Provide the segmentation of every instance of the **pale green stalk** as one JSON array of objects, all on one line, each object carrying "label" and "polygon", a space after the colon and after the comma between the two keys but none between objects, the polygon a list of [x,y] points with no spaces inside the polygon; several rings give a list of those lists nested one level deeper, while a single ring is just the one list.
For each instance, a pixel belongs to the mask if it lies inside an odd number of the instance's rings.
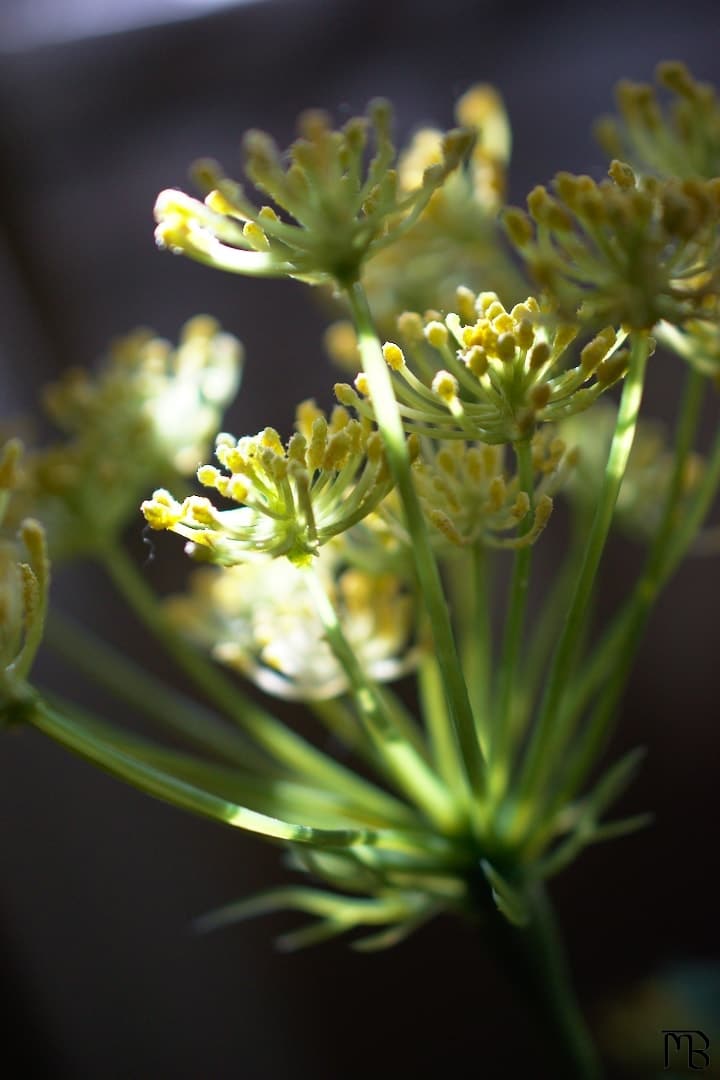
[{"label": "pale green stalk", "polygon": [[375,684],[368,678],[344,634],[334,607],[314,568],[309,567],[306,576],[306,581],[325,631],[327,641],[350,682],[357,707],[378,755],[383,762],[396,787],[401,790],[443,831],[456,831],[462,820],[457,807],[448,790],[413,746],[404,739],[393,722],[393,716],[388,712],[382,695]]},{"label": "pale green stalk", "polygon": [[[518,692],[518,675],[529,590],[532,555],[532,547],[528,545],[515,551],[509,598],[498,676],[498,686],[490,732],[490,741],[487,755],[489,767],[491,796],[496,802],[504,795],[509,778],[512,754],[512,737],[514,729],[513,703]],[[534,478],[530,440],[524,440],[514,445],[521,491],[528,492],[530,507],[518,530],[519,537],[525,535],[532,526]]]},{"label": "pale green stalk", "polygon": [[342,790],[371,812],[387,816],[389,820],[407,820],[410,815],[406,806],[317,749],[251,700],[209,660],[178,636],[169,625],[155,595],[148,587],[132,561],[122,548],[112,548],[102,553],[100,559],[108,574],[141,620],[155,635],[173,658],[210,700],[266,751],[294,772],[314,781],[327,790]]},{"label": "pale green stalk", "polygon": [[577,698],[573,701],[575,715],[607,673],[610,677],[588,725],[581,734],[561,790],[563,798],[570,797],[581,785],[607,738],[609,726],[630,673],[637,649],[654,602],[688,550],[715,498],[720,484],[720,430],[716,437],[701,485],[680,519],[679,508],[686,465],[697,430],[705,385],[705,378],[695,370],[690,368],[677,430],[673,472],[661,523],[647,558],[645,568],[633,591],[631,598],[600,646],[597,657],[586,673]]},{"label": "pale green stalk", "polygon": [[104,687],[117,697],[168,728],[177,732],[200,748],[218,755],[224,762],[237,764],[261,773],[277,773],[277,768],[237,731],[230,729],[205,707],[187,698],[113,647],[85,629],[73,619],[52,610],[48,617],[44,641],[52,650],[96,683]]},{"label": "pale green stalk", "polygon": [[557,572],[549,594],[544,600],[533,628],[522,673],[522,702],[518,710],[517,728],[512,735],[516,747],[523,737],[531,716],[531,712],[543,675],[547,669],[553,646],[559,635],[559,631],[569,604],[584,553],[588,523],[582,515],[573,522],[573,534],[569,549]]},{"label": "pale green stalk", "polygon": [[699,526],[687,530],[688,513],[682,521],[677,517],[688,459],[696,436],[706,381],[698,371],[689,367],[680,411],[675,441],[673,471],[666,495],[660,524],[651,545],[642,574],[635,586],[629,600],[620,611],[600,642],[594,649],[589,663],[576,681],[567,705],[568,715],[574,719],[580,715],[596,691],[602,686],[608,686],[608,677],[612,675],[611,682],[619,676],[618,657],[625,659],[634,656],[649,610],[671,570],[664,572],[670,549],[677,544],[678,535],[685,538],[681,543],[682,556]]},{"label": "pale green stalk", "polygon": [[372,829],[326,829],[288,822],[255,811],[207,791],[143,760],[129,750],[122,750],[85,723],[61,713],[45,702],[36,700],[26,706],[24,719],[60,743],[98,766],[146,793],[178,807],[229,825],[277,839],[334,848],[375,842],[377,835]]},{"label": "pale green stalk", "polygon": [[491,706],[490,697],[493,647],[492,638],[492,603],[490,583],[490,551],[481,541],[477,541],[466,551],[452,559],[449,569],[449,580],[452,593],[452,609],[456,619],[463,669],[483,755],[487,757]]},{"label": "pale green stalk", "polygon": [[447,709],[447,702],[437,659],[430,648],[424,650],[418,671],[418,688],[423,719],[430,746],[431,759],[436,770],[450,791],[462,791],[464,784],[464,772],[452,726]]},{"label": "pale green stalk", "polygon": [[578,638],[582,635],[587,610],[600,562],[612,521],[615,506],[634,438],[642,397],[649,342],[646,333],[633,336],[628,374],[625,380],[603,483],[588,540],[583,562],[557,647],[537,720],[535,724],[515,795],[516,803],[511,829],[514,837],[522,836],[530,822],[536,803],[535,793],[541,791],[547,775],[553,767],[569,733],[560,710],[569,682]]},{"label": "pale green stalk", "polygon": [[479,799],[486,788],[485,766],[477,735],[473,714],[455,642],[448,608],[436,560],[430,545],[425,521],[413,483],[406,440],[390,374],[386,364],[362,287],[357,282],[347,293],[354,320],[363,367],[367,377],[374,412],[403,507],[411,543],[411,551],[431,626],[450,717],[461,752],[471,798]]}]

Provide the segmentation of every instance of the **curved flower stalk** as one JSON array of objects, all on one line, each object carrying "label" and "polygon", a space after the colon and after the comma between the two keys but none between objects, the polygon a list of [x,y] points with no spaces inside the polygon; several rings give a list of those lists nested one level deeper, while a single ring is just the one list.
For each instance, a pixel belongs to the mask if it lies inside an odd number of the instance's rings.
[{"label": "curved flower stalk", "polygon": [[[676,61],[665,61],[656,68],[657,89],[650,84],[621,80],[616,89],[616,99],[620,117],[603,117],[595,127],[598,140],[611,157],[629,161],[639,172],[665,177],[712,179],[720,174],[720,106],[714,86],[697,81],[683,64]],[[668,102],[663,102],[658,90],[664,91]]]},{"label": "curved flower stalk", "polygon": [[191,540],[193,554],[230,566],[258,556],[285,556],[297,565],[308,565],[321,546],[372,513],[393,485],[380,438],[369,421],[352,419],[344,408],[336,408],[329,420],[311,401],[299,406],[295,433],[284,446],[276,430],[268,427],[254,437],[235,438],[224,433],[217,437],[216,455],[227,474],[209,464],[198,469],[198,480],[241,505],[239,509],[217,510],[208,499],[191,495],[180,504],[163,488],[142,504],[142,512],[152,529],[168,529]]},{"label": "curved flower stalk", "polygon": [[[292,700],[313,701],[339,697],[350,690],[349,680],[326,641],[325,630],[306,582],[306,573],[287,559],[266,558],[227,568],[201,568],[191,575],[189,593],[168,598],[164,607],[171,624],[186,637],[210,651],[214,658],[242,673],[268,694]],[[412,647],[413,609],[411,596],[397,575],[379,572],[372,573],[346,566],[346,545],[332,542],[320,549],[314,568],[337,611],[344,634],[364,670],[375,681],[386,682],[407,673],[417,662],[417,649]]]},{"label": "curved flower stalk", "polygon": [[[407,354],[394,342],[385,343],[382,351],[390,369],[404,427],[409,433],[441,439],[477,440],[490,444],[523,442],[532,436],[538,424],[559,419],[588,408],[596,398],[625,374],[628,354],[620,348],[625,336],[608,327],[582,348],[577,366],[568,367],[566,352],[578,331],[574,324],[552,324],[549,313],[533,297],[507,311],[494,292],[476,295],[464,288],[457,293],[458,310],[440,320],[433,311],[424,318],[409,312],[399,318],[399,328],[405,339]],[[367,417],[374,414],[367,378],[361,374],[355,381],[355,388],[340,383],[335,388],[338,399]]]},{"label": "curved flower stalk", "polygon": [[701,318],[708,303],[717,297],[720,281],[720,179],[638,179],[629,166],[614,160],[609,171],[611,179],[597,183],[589,177],[559,172],[553,182],[554,195],[540,185],[528,195],[529,216],[515,207],[505,212],[505,223],[509,236],[527,262],[530,273],[564,313],[595,325],[613,324],[640,331],[651,330],[660,319],[677,326],[692,318]]},{"label": "curved flower stalk", "polygon": [[702,318],[687,320],[681,328],[663,321],[656,325],[654,332],[659,343],[668,348],[684,360],[701,375],[713,379],[717,386],[720,381],[720,334],[718,334],[718,321],[720,317],[720,300],[714,298],[707,305]]},{"label": "curved flower stalk", "polygon": [[[362,277],[380,331],[391,334],[398,311],[452,307],[456,287],[466,284],[479,289],[487,279],[507,303],[523,297],[528,288],[510,258],[498,220],[504,200],[511,145],[510,124],[500,94],[488,84],[478,84],[470,88],[456,103],[455,119],[462,128],[475,132],[475,144],[466,158],[435,191],[414,226],[370,261]],[[400,189],[405,193],[417,189],[427,168],[442,164],[443,135],[438,129],[422,128],[416,133],[407,149],[399,155],[398,174]]]},{"label": "curved flower stalk", "polygon": [[177,348],[145,331],[138,331],[116,342],[100,372],[95,376],[82,369],[69,370],[60,382],[46,389],[46,410],[67,439],[29,455],[22,497],[47,527],[51,549],[55,558],[95,551],[115,540],[136,511],[138,501],[151,482],[191,474],[207,452],[209,442],[219,427],[222,412],[237,390],[242,362],[242,349],[236,338],[221,331],[215,321],[202,315],[184,325]]},{"label": "curved flower stalk", "polygon": [[[673,478],[676,456],[669,444],[662,425],[649,420],[640,420],[615,507],[615,525],[627,534],[647,543],[654,537],[660,525],[663,509]],[[585,416],[570,418],[559,425],[560,434],[577,449],[576,464],[562,493],[585,514],[591,513],[599,495],[603,464],[607,459],[611,438],[616,425],[616,410],[609,404],[601,403]],[[704,461],[698,453],[688,453],[680,480],[677,513],[681,515],[698,489],[704,470]]]},{"label": "curved flower stalk", "polygon": [[[27,680],[42,637],[49,592],[50,570],[44,533],[40,523],[27,517],[21,523],[16,539],[0,539],[0,722],[12,718],[12,707],[32,696]],[[22,450],[19,441],[11,440],[0,450],[0,528],[2,528],[11,492],[21,483],[20,461]]]},{"label": "curved flower stalk", "polygon": [[[343,288],[357,280],[361,266],[411,227],[439,186],[470,150],[474,137],[471,131],[454,130],[444,135],[438,162],[429,164],[411,190],[401,190],[395,169],[396,151],[391,138],[392,111],[385,101],[371,103],[367,117],[352,118],[339,132],[331,129],[328,115],[317,110],[304,113],[299,119],[300,138],[289,147],[287,168],[273,140],[261,131],[250,131],[245,135],[246,176],[261,194],[269,197],[273,205],[254,206],[238,183],[225,177],[216,162],[198,161],[195,171],[197,180],[208,193],[203,203],[173,189],[161,192],[155,206],[157,244],[228,272],[261,276],[292,276],[316,284],[331,282]],[[366,170],[364,163],[369,131],[375,151]]]}]

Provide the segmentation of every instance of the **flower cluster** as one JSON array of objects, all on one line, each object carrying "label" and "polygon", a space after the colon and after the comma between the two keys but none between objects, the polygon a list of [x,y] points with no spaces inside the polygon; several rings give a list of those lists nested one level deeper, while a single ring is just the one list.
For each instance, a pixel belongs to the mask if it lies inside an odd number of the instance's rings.
[{"label": "flower cluster", "polygon": [[[278,561],[268,558],[226,568],[201,568],[192,574],[189,594],[169,598],[165,606],[170,622],[183,634],[211,652],[214,658],[240,671],[270,695],[303,701],[334,698],[349,691],[347,678],[330,648],[303,570],[286,559]],[[418,653],[409,646],[412,636],[412,601],[397,575],[364,571],[344,565],[343,550],[331,542],[321,549],[314,567],[339,616],[344,634],[366,672],[377,681],[390,681],[409,671]]]},{"label": "flower cluster", "polygon": [[681,328],[664,322],[658,324],[655,332],[659,343],[669,348],[700,373],[715,380],[716,384],[720,385],[720,334],[718,334],[718,320],[720,316],[720,299],[709,303],[702,318],[687,320]]},{"label": "flower cluster", "polygon": [[[457,292],[458,312],[447,315],[442,322],[436,312],[427,313],[424,319],[409,312],[399,318],[399,328],[405,339],[409,362],[400,346],[389,341],[384,347],[405,427],[409,432],[441,439],[460,439],[495,444],[523,441],[531,437],[538,423],[557,420],[586,408],[626,372],[627,353],[619,348],[624,336],[607,327],[583,348],[575,367],[566,367],[566,350],[578,333],[573,324],[552,324],[548,315],[533,297],[507,311],[494,292],[476,295],[464,287]],[[355,389],[344,383],[336,386],[337,399],[366,416],[373,415],[366,377],[361,374],[355,381]]]},{"label": "flower cluster", "polygon": [[[381,101],[337,131],[321,111],[302,114],[299,137],[284,154],[264,132],[247,133],[245,173],[259,195],[251,198],[212,161],[195,167],[204,202],[177,191],[162,191],[155,208],[157,244],[227,272],[302,280],[341,292],[354,323],[330,328],[331,349],[358,377],[335,387],[338,404],[328,416],[309,400],[299,406],[289,440],[269,426],[252,436],[216,435],[216,464],[201,464],[240,376],[241,346],[204,316],[185,326],[177,349],[145,332],[122,341],[98,377],[74,371],[46,395],[49,413],[68,438],[19,466],[19,444],[10,442],[0,453],[0,707],[3,719],[24,718],[109,771],[178,806],[285,844],[293,866],[338,891],[284,888],[208,917],[206,926],[286,906],[319,920],[287,937],[286,944],[310,944],[364,924],[383,928],[358,944],[369,949],[395,943],[440,910],[503,915],[519,925],[537,921],[527,940],[549,949],[541,884],[588,844],[642,827],[646,815],[608,824],[601,818],[636,770],[638,754],[628,754],[586,791],[651,603],[694,540],[718,490],[720,439],[701,466],[692,451],[706,383],[690,370],[671,457],[652,429],[638,427],[652,331],[704,374],[720,375],[717,327],[720,296],[720,114],[714,94],[676,65],[664,65],[659,79],[677,100],[666,113],[648,88],[620,89],[621,121],[604,131],[640,170],[613,160],[608,181],[562,173],[502,219],[541,290],[526,299],[497,234],[511,139],[502,103],[489,87],[474,87],[458,103],[456,132],[422,131],[399,158],[392,141],[390,109]],[[23,498],[48,525],[54,552],[92,554],[212,707],[199,706],[130,662],[72,627],[55,627],[49,643],[84,672],[188,739],[199,755],[163,747],[43,698],[27,681],[44,623],[49,573],[41,525],[22,516]],[[141,509],[150,528],[178,533],[199,562],[188,591],[156,610],[145,582],[117,541],[140,496],[158,484]],[[646,567],[605,634],[591,632],[591,600],[613,516],[652,539]],[[572,555],[535,619],[532,549],[568,476],[570,495],[581,503]],[[234,669],[272,697],[303,701],[364,768],[357,772],[293,729],[210,660]],[[513,550],[503,620],[495,618],[496,555],[485,548]],[[413,709],[386,683],[418,665],[418,693]],[[587,409],[622,379],[617,412]],[[382,342],[375,328],[404,308],[396,341]],[[174,485],[193,473],[213,498]]]},{"label": "flower cluster", "polygon": [[637,178],[629,166],[615,160],[610,167],[610,179],[597,184],[591,177],[558,173],[553,182],[554,195],[540,185],[528,195],[529,216],[515,207],[505,212],[505,225],[513,242],[526,260],[531,274],[565,313],[596,325],[623,325],[634,330],[650,330],[660,319],[678,325],[693,317],[701,317],[709,299],[717,296],[720,283],[720,180]]},{"label": "flower cluster", "polygon": [[[455,289],[462,284],[478,287],[491,276],[495,290],[507,301],[521,298],[527,290],[502,241],[498,218],[503,202],[511,143],[509,123],[503,102],[495,89],[483,83],[471,87],[457,102],[454,114],[459,125],[476,133],[475,145],[465,161],[436,189],[414,227],[381,252],[366,268],[363,281],[379,328],[389,334],[398,311],[451,306]],[[433,128],[421,128],[398,160],[398,174],[401,191],[409,192],[417,188],[426,169],[442,163],[442,132]]]},{"label": "flower cluster", "polygon": [[655,88],[649,84],[622,80],[617,87],[616,95],[620,118],[605,117],[597,125],[596,134],[604,149],[613,157],[629,160],[640,172],[664,176],[711,179],[720,175],[720,105],[713,85],[696,81],[682,62],[666,61],[657,66],[656,76],[659,86],[671,95],[670,104],[664,107]]},{"label": "flower cluster", "polygon": [[227,434],[218,435],[215,454],[227,473],[209,464],[198,469],[199,482],[242,506],[218,511],[206,497],[190,496],[180,503],[161,488],[141,506],[148,524],[155,529],[168,529],[191,540],[193,555],[230,566],[258,556],[285,556],[300,565],[309,563],[322,545],[353,526],[374,510],[390,490],[393,484],[380,437],[369,420],[354,420],[345,409],[337,406],[329,419],[310,401],[298,407],[296,431],[285,445],[272,427],[238,440]]},{"label": "flower cluster", "polygon": [[[238,183],[227,178],[215,162],[200,161],[194,170],[199,184],[208,192],[204,203],[173,189],[161,192],[155,206],[158,245],[227,271],[260,276],[292,276],[315,283],[331,282],[345,287],[357,280],[361,266],[412,225],[431,197],[472,146],[473,132],[457,130],[444,135],[439,162],[429,165],[411,191],[401,191],[393,165],[397,154],[391,138],[391,109],[385,101],[371,103],[367,117],[351,118],[339,132],[331,129],[327,114],[316,110],[304,113],[299,120],[300,138],[289,147],[287,168],[273,140],[261,131],[250,131],[245,135],[246,175],[258,191],[270,198],[273,205],[254,206]],[[374,143],[374,154],[365,168],[369,130]]]},{"label": "flower cluster", "polygon": [[197,317],[183,327],[177,349],[148,331],[138,331],[116,342],[102,370],[95,376],[82,369],[69,370],[60,382],[47,388],[45,398],[47,412],[68,438],[29,456],[24,497],[46,525],[54,557],[90,550],[117,536],[136,511],[138,501],[153,480],[191,474],[207,452],[209,442],[217,430],[222,412],[237,390],[242,357],[240,343],[208,317]]},{"label": "flower cluster", "polygon": [[[656,533],[661,519],[665,496],[670,487],[675,458],[661,425],[650,420],[643,420],[639,424],[615,508],[615,524],[627,534],[641,540],[650,540]],[[602,403],[586,416],[569,418],[559,426],[563,438],[576,447],[576,467],[569,476],[564,492],[572,503],[589,515],[593,512],[599,496],[603,472],[616,422],[616,409]],[[690,454],[682,477],[681,508],[697,488],[703,474],[703,460],[698,454]]]},{"label": "flower cluster", "polygon": [[[488,547],[516,549],[534,543],[543,531],[552,511],[552,496],[562,484],[575,461],[575,452],[568,452],[564,442],[543,428],[532,439],[532,468],[541,477],[534,490],[524,491],[519,475],[510,473],[506,465],[507,447],[450,440],[425,449],[423,455],[417,459],[413,474],[423,510],[437,532],[432,537],[435,547],[443,553],[478,543]],[[524,532],[512,536],[502,535],[515,530],[527,519],[530,525]]]},{"label": "flower cluster", "polygon": [[[42,636],[49,586],[49,567],[43,530],[38,522],[29,518],[22,521],[17,537],[13,540],[0,538],[0,714],[5,712],[30,692],[26,681]],[[11,492],[19,485],[21,446],[17,440],[12,440],[0,449],[0,525],[2,527]]]}]

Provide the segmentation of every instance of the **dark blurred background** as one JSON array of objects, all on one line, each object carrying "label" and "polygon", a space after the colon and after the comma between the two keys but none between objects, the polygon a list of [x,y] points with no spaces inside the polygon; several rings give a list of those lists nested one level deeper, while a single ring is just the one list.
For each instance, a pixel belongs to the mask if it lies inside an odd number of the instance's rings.
[{"label": "dark blurred background", "polygon": [[[0,412],[32,408],[39,386],[69,363],[91,363],[113,336],[144,323],[173,339],[188,316],[206,310],[244,340],[248,356],[243,390],[227,421],[228,430],[251,433],[268,423],[287,431],[295,401],[312,394],[326,404],[334,377],[319,343],[326,316],[300,284],[240,281],[154,250],[151,209],[160,188],[187,185],[187,166],[198,155],[218,157],[237,176],[240,134],[259,125],[287,144],[299,109],[319,104],[343,119],[379,93],[393,99],[402,136],[421,123],[451,124],[453,100],[475,80],[494,82],[505,98],[514,128],[511,200],[562,168],[601,175],[604,159],[591,138],[591,121],[612,107],[612,85],[621,76],[648,80],[660,58],[683,58],[698,76],[720,83],[720,17],[716,2],[611,4],[374,0],[267,0],[245,3],[6,0],[0,9]],[[0,747],[0,924],[6,1004],[0,1015],[8,1076],[221,1078],[232,1077],[323,1080],[371,1076],[556,1076],[510,984],[475,931],[443,919],[392,952],[362,958],[338,943],[289,957],[273,951],[272,935],[293,922],[280,916],[206,937],[193,937],[189,923],[198,914],[287,877],[276,851],[251,837],[183,815],[101,775],[33,732],[5,736]],[[581,998],[600,1027],[606,1004],[664,970],[710,965],[720,957],[718,897],[712,882],[718,804],[717,563],[704,559],[684,567],[659,604],[626,699],[614,753],[643,742],[651,749],[644,770],[620,809],[657,812],[653,830],[586,853],[554,886]],[[170,671],[96,572],[69,568],[56,582],[57,598],[124,647]],[[611,547],[603,605],[620,601],[639,553],[620,540]],[[647,402],[650,412],[668,413],[678,391],[678,365],[657,361]],[[661,1027],[681,1026],[670,1005],[636,1020],[662,1068]],[[178,584],[177,545],[169,544],[147,572],[159,591]],[[63,673],[46,660],[48,679]]]}]

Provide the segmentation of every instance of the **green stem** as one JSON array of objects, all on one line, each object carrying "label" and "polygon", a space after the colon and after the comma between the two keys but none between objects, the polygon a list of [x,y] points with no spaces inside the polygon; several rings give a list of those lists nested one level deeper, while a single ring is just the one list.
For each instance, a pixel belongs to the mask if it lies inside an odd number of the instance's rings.
[{"label": "green stem", "polygon": [[542,1022],[549,1046],[552,1050],[553,1076],[570,1080],[598,1080],[602,1075],[601,1065],[574,993],[564,949],[554,914],[544,886],[540,883],[534,883],[525,894],[530,916],[527,926],[518,929],[510,928],[507,935],[514,938],[516,961],[525,972],[525,986],[529,998]]},{"label": "green stem", "polygon": [[448,711],[461,752],[471,798],[481,796],[485,789],[485,766],[477,734],[470,700],[455,642],[448,608],[437,564],[430,545],[425,521],[412,480],[409,455],[404,431],[390,376],[362,287],[357,283],[348,290],[348,297],[357,333],[360,352],[378,426],[383,438],[387,456],[403,506],[417,574],[429,617],[448,707]]},{"label": "green stem", "polygon": [[250,809],[209,791],[143,759],[131,745],[121,746],[121,740],[114,738],[105,725],[89,724],[81,717],[67,716],[40,699],[25,703],[23,719],[69,749],[101,768],[146,793],[180,808],[240,828],[282,841],[292,841],[336,848],[353,844],[379,843],[381,835],[391,838],[396,834],[392,829],[382,835],[369,828],[318,828],[286,821]]},{"label": "green stem", "polygon": [[306,581],[324,628],[328,643],[350,682],[358,710],[365,724],[369,737],[394,784],[410,798],[441,830],[454,831],[462,824],[462,819],[449,792],[417,750],[403,738],[394,723],[392,714],[387,710],[385,701],[377,686],[368,678],[344,634],[334,607],[313,567],[309,567],[306,576]]},{"label": "green stem", "polygon": [[629,367],[623,388],[614,435],[612,440],[603,483],[588,540],[583,562],[553,660],[538,718],[534,727],[517,790],[517,804],[512,823],[512,831],[516,838],[523,834],[529,823],[535,804],[532,793],[541,790],[548,772],[552,770],[569,734],[560,711],[569,681],[578,638],[582,633],[587,610],[601,558],[612,521],[615,506],[634,438],[642,397],[649,344],[647,334],[638,334],[633,337]]},{"label": "green stem", "polygon": [[268,758],[259,754],[256,748],[237,731],[227,728],[219,718],[204,707],[171,688],[119,651],[86,630],[73,619],[52,610],[49,615],[43,640],[48,647],[92,680],[146,715],[180,734],[199,748],[215,753],[222,759],[265,774],[277,771]]},{"label": "green stem", "polygon": [[[596,691],[602,686],[608,689],[617,681],[624,685],[622,666],[633,658],[651,608],[666,578],[663,573],[671,548],[675,545],[678,531],[684,536],[684,522],[688,516],[679,517],[681,496],[689,457],[695,440],[704,395],[705,379],[695,370],[689,368],[680,409],[673,455],[674,464],[659,526],[649,550],[644,569],[627,603],[618,614],[601,641],[593,651],[590,661],[575,685],[568,703],[568,712],[573,722],[579,717]],[[683,554],[696,530],[695,526],[683,544]]]},{"label": "green stem", "polygon": [[314,781],[330,791],[342,791],[372,812],[406,822],[411,815],[407,807],[399,801],[328,757],[251,700],[211,662],[176,634],[168,623],[158,600],[124,550],[118,547],[109,549],[100,556],[100,561],[118,589],[143,623],[153,632],[173,658],[209,699],[276,760],[290,767],[292,771]]},{"label": "green stem", "polygon": [[523,696],[518,727],[515,737],[516,745],[522,739],[531,716],[531,711],[556,640],[571,598],[581,563],[584,555],[588,524],[583,515],[575,515],[569,549],[557,572],[549,594],[544,600],[533,630],[521,679]]},{"label": "green stem", "polygon": [[[530,545],[518,549],[515,553],[498,680],[498,689],[494,720],[491,726],[491,740],[487,754],[490,772],[490,785],[493,798],[501,798],[505,791],[509,776],[514,725],[513,706],[517,692],[518,674],[529,591],[532,549]],[[520,538],[532,528],[533,512],[534,475],[530,440],[524,440],[515,445],[520,487],[530,497],[530,507],[518,530]]]},{"label": "green stem", "polygon": [[704,377],[694,369],[689,369],[675,444],[674,467],[660,525],[647,558],[644,570],[634,589],[629,602],[606,635],[585,675],[572,705],[575,716],[609,672],[610,678],[604,685],[604,692],[581,736],[568,768],[568,773],[558,797],[569,798],[580,787],[608,736],[608,728],[629,676],[635,656],[654,602],[689,548],[715,498],[720,480],[720,430],[708,460],[703,480],[691,504],[680,513],[682,490],[687,462],[698,426],[705,385]]},{"label": "green stem", "polygon": [[447,703],[436,657],[430,648],[425,648],[418,671],[418,686],[423,719],[430,747],[431,759],[436,770],[451,791],[462,791],[464,782],[464,774],[457,744],[447,710]]},{"label": "green stem", "polygon": [[491,711],[491,685],[493,664],[492,617],[492,603],[490,573],[490,551],[480,542],[476,542],[471,549],[471,585],[472,619],[463,636],[463,663],[481,745],[486,757],[490,737]]}]

